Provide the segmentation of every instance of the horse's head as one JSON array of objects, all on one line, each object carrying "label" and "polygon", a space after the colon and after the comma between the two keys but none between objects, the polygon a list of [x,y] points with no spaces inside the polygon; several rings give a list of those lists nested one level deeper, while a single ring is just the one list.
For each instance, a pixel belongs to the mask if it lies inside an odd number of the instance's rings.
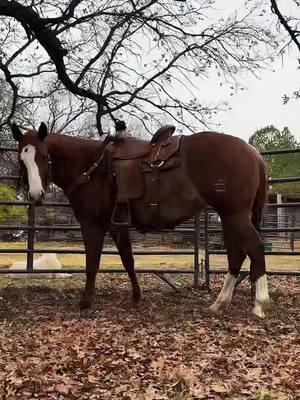
[{"label": "horse's head", "polygon": [[28,198],[37,204],[43,200],[49,180],[49,169],[48,150],[44,140],[46,137],[48,132],[45,124],[41,123],[38,131],[28,131],[23,135],[20,129],[16,124],[12,124],[12,132],[14,139],[19,143],[19,153],[20,169],[23,179],[28,187]]}]

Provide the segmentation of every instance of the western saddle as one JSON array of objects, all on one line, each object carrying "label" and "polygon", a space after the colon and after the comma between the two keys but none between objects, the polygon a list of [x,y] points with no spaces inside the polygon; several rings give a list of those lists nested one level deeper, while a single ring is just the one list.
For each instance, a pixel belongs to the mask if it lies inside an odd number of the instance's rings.
[{"label": "western saddle", "polygon": [[[117,132],[116,139],[112,147],[113,167],[117,188],[116,202],[113,214],[111,219],[113,224],[118,225],[129,225],[131,221],[129,206],[129,201],[140,198],[143,194],[145,189],[145,184],[150,185],[147,188],[150,194],[149,205],[153,207],[158,207],[159,177],[160,172],[179,166],[180,161],[179,156],[179,152],[181,135],[172,136],[176,128],[170,124],[159,128],[150,141],[141,140],[133,137],[128,134],[125,129]],[[146,179],[145,174],[150,174],[150,179]]]}]

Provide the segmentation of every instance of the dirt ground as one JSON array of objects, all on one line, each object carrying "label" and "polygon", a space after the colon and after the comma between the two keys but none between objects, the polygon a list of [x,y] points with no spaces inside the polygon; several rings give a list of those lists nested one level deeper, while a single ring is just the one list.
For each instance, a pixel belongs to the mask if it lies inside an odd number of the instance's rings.
[{"label": "dirt ground", "polygon": [[175,291],[152,275],[140,276],[143,296],[138,308],[132,307],[130,286],[125,275],[103,275],[98,277],[96,302],[91,310],[83,312],[78,311],[79,294],[84,282],[84,277],[74,277],[64,280],[48,280],[12,281],[0,276],[0,400],[26,399],[157,400],[183,400],[210,399],[295,400],[300,398],[300,279],[273,277],[269,279],[270,292],[273,302],[267,318],[260,321],[251,314],[252,303],[248,280],[237,289],[230,309],[222,317],[211,316],[207,309],[216,297],[221,287],[223,278],[218,276],[212,277],[212,291],[192,288],[192,277],[172,276],[179,289]]}]

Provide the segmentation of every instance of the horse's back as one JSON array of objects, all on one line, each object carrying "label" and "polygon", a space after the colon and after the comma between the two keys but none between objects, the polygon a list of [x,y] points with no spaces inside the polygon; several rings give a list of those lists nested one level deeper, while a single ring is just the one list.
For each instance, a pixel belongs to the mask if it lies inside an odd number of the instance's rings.
[{"label": "horse's back", "polygon": [[201,162],[201,160],[213,168],[215,166],[219,168],[221,165],[225,165],[229,167],[235,165],[244,165],[250,162],[256,165],[260,164],[264,164],[262,157],[256,149],[248,144],[243,140],[237,137],[228,134],[204,131],[200,133],[194,134],[190,136],[186,136],[186,149],[188,153],[189,159],[196,159]]}]

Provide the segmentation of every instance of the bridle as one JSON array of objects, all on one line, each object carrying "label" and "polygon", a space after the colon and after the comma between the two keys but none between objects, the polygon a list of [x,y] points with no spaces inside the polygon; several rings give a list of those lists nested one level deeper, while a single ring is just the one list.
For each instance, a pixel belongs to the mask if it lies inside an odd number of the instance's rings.
[{"label": "bridle", "polygon": [[49,152],[47,156],[47,160],[46,177],[45,189],[45,193],[49,185],[52,181],[52,171],[51,173],[52,163],[51,158]]},{"label": "bridle", "polygon": [[107,151],[110,147],[110,145],[114,143],[116,140],[116,138],[112,136],[108,135],[104,138],[103,145],[103,149],[101,153],[99,158],[84,172],[80,175],[78,179],[72,184],[70,188],[66,191],[67,195],[69,195],[73,193],[83,184],[87,183],[90,179],[91,176],[95,170],[99,167],[103,160]]},{"label": "bridle", "polygon": [[[117,140],[113,136],[107,135],[103,142],[103,149],[100,156],[86,171],[82,173],[79,177],[71,186],[68,190],[66,190],[67,195],[71,194],[76,190],[83,184],[87,183],[90,179],[90,177],[93,173],[99,166],[102,162],[109,147],[109,144],[113,143]],[[49,152],[47,156],[46,179],[45,188],[42,188],[45,192],[52,181],[52,163],[51,158]],[[19,171],[17,188],[20,188],[20,181],[26,177],[27,182],[27,177],[24,173],[25,167],[20,157],[20,152],[18,152],[18,157]],[[27,184],[28,187],[28,181]]]}]

